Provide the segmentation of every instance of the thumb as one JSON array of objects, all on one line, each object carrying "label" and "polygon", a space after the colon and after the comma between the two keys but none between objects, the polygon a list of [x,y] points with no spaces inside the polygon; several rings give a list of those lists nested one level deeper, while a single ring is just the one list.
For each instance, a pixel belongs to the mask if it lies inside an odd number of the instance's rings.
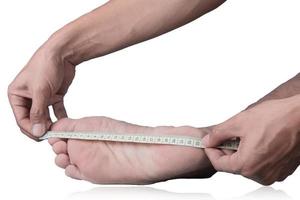
[{"label": "thumb", "polygon": [[46,125],[49,123],[50,119],[49,113],[48,110],[48,99],[49,99],[46,95],[34,93],[33,95],[31,108],[30,111],[30,120],[32,127],[32,135],[36,136],[34,137],[39,137],[43,135],[47,130],[49,125]]},{"label": "thumb", "polygon": [[229,129],[225,129],[219,125],[220,126],[215,126],[212,130],[212,132],[204,137],[202,140],[202,144],[206,147],[216,147],[220,145],[226,141],[227,140],[231,139],[235,137],[237,137],[237,135],[235,135],[234,131],[233,131]]}]

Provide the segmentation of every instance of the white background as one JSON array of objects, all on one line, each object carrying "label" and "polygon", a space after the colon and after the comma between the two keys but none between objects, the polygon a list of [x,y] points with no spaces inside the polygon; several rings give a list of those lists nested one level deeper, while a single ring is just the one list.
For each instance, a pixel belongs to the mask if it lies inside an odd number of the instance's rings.
[{"label": "white background", "polygon": [[[183,27],[150,41],[126,49],[107,56],[78,65],[76,77],[66,97],[66,104],[69,116],[73,118],[96,115],[102,115],[143,125],[181,125],[206,126],[224,121],[299,72],[300,62],[300,27],[300,0],[230,0],[215,11]],[[107,198],[112,199],[207,199],[211,200],[226,199],[299,199],[300,195],[299,186],[300,182],[299,169],[283,183],[277,183],[269,187],[262,187],[258,184],[239,176],[219,172],[210,179],[190,180],[174,180],[147,186],[100,186],[81,181],[73,180],[65,176],[63,171],[54,165],[54,154],[47,142],[36,143],[22,135],[15,123],[6,95],[7,86],[26,63],[37,48],[56,30],[68,22],[104,3],[104,1],[96,0],[83,1],[75,0],[52,0],[44,1],[32,0],[22,1],[11,0],[0,2],[0,22],[1,26],[0,45],[1,64],[0,71],[0,117],[1,131],[0,148],[1,152],[0,163],[0,199],[78,199],[82,198],[91,199]]]}]

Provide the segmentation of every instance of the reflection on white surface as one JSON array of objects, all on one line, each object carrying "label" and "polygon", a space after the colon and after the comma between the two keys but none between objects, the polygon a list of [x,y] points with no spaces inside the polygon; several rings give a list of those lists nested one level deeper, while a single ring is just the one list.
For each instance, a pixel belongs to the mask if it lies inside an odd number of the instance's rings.
[{"label": "reflection on white surface", "polygon": [[246,194],[240,197],[234,198],[231,200],[291,200],[292,198],[287,195],[284,191],[280,190],[276,190],[271,187],[262,187],[252,192]]},{"label": "reflection on white surface", "polygon": [[98,187],[85,192],[81,192],[70,195],[68,199],[76,200],[83,199],[92,199],[90,200],[99,199],[126,199],[134,199],[145,200],[149,199],[162,200],[170,200],[183,199],[192,200],[196,199],[207,200],[215,200],[209,194],[201,193],[178,193],[170,192],[149,187],[138,186],[136,187]]},{"label": "reflection on white surface", "polygon": [[[75,193],[71,195],[66,199],[71,200],[88,199],[92,200],[97,199],[120,199],[118,198],[127,199],[141,199],[143,200],[152,199],[161,200],[159,199],[168,200],[173,200],[180,199],[191,200],[195,199],[200,200],[216,200],[212,194],[204,193],[176,193],[144,186],[130,187],[108,187],[104,186],[102,187],[97,187],[88,191]],[[271,187],[262,187],[256,190],[245,194],[239,197],[232,198],[231,200],[276,200],[291,200],[292,198],[288,196],[285,192],[280,190],[276,190]]]}]

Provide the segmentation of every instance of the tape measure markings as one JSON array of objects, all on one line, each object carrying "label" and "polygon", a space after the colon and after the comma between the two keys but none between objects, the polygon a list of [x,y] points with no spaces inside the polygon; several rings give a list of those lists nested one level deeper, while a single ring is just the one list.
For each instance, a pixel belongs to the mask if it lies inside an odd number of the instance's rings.
[{"label": "tape measure markings", "polygon": [[[134,134],[118,134],[106,132],[75,132],[53,131],[49,131],[44,135],[38,139],[43,140],[50,138],[62,138],[69,139],[92,140],[106,141],[121,142],[139,143],[150,144],[161,144],[170,145],[185,146],[197,148],[204,148],[201,141],[201,138],[179,135],[156,135]],[[226,149],[237,150],[239,144],[239,140],[230,140],[217,147],[219,148]]]}]

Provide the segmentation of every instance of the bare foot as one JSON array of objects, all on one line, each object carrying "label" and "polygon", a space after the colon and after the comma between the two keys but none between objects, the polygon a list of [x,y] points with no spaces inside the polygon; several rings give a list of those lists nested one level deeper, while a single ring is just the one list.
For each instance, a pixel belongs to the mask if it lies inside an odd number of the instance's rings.
[{"label": "bare foot", "polygon": [[[94,183],[143,184],[147,184],[177,178],[204,178],[212,176],[215,172],[203,150],[189,147],[168,145],[148,144],[140,144],[113,142],[75,140],[70,139],[64,140],[53,138],[48,141],[53,147],[54,152],[57,154],[55,161],[58,166],[65,169],[66,175],[76,179],[86,180]],[[51,130],[56,131],[104,131],[116,133],[131,133],[176,135],[177,134],[201,137],[208,133],[209,129],[199,129],[187,126],[177,127],[144,127],[104,117],[89,117],[76,120],[64,118],[60,120],[53,125]]]}]

